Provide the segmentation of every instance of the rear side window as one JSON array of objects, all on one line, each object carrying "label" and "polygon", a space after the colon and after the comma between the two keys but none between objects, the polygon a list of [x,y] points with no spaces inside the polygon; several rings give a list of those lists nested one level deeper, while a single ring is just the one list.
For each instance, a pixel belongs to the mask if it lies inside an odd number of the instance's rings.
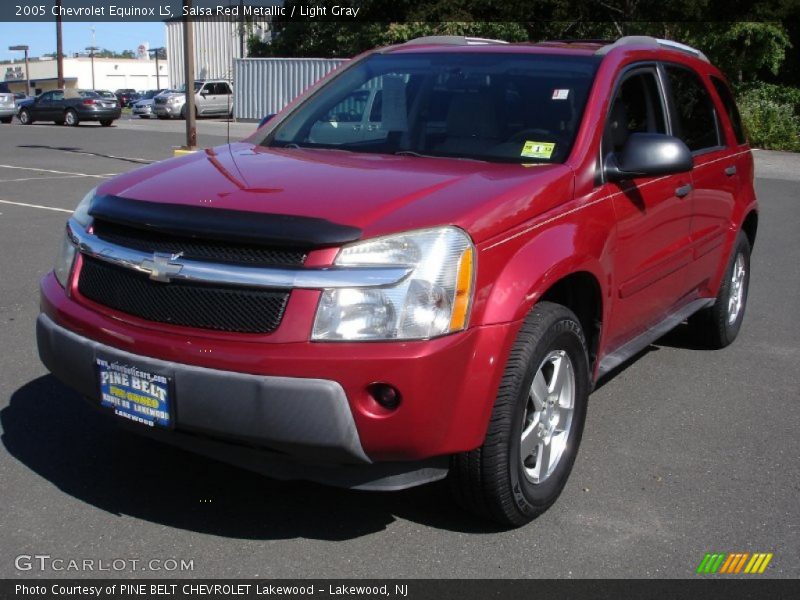
[{"label": "rear side window", "polygon": [[743,144],[747,142],[738,109],[733,96],[727,84],[721,80],[712,76],[711,80],[721,100],[731,124],[738,144]]},{"label": "rear side window", "polygon": [[674,132],[693,152],[715,147],[720,145],[716,115],[710,94],[698,76],[692,71],[686,68],[671,66],[667,66],[666,71],[670,85],[673,108],[675,117]]}]

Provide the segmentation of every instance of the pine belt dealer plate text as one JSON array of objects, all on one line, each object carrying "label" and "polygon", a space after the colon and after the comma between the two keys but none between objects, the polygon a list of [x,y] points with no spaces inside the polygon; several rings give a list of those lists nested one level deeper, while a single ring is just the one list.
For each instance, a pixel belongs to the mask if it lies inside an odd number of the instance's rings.
[{"label": "pine belt dealer plate text", "polygon": [[171,379],[163,374],[148,371],[131,364],[125,364],[97,357],[96,361],[102,406],[112,408],[116,415],[148,426],[172,427],[171,405]]}]

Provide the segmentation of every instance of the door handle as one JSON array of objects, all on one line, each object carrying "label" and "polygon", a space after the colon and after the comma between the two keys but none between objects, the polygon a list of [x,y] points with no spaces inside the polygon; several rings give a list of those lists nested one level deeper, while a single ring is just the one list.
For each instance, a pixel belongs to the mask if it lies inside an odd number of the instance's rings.
[{"label": "door handle", "polygon": [[675,189],[675,195],[679,198],[683,198],[687,196],[691,192],[692,188],[692,184],[686,184]]},{"label": "door handle", "polygon": [[731,176],[735,175],[737,173],[737,169],[736,166],[730,166],[724,169],[724,171],[725,175],[730,177]]}]

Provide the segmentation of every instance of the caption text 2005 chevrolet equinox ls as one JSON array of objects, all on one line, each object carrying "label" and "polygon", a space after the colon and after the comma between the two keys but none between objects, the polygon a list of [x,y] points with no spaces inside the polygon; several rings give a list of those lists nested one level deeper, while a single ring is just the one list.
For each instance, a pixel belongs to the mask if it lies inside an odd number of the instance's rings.
[{"label": "caption text 2005 chevrolet equinox ls", "polygon": [[687,317],[707,346],[731,344],[740,329],[747,299],[750,251],[758,228],[752,157],[729,89],[720,73],[700,52],[673,42],[637,37],[610,44],[557,42],[515,45],[465,38],[428,38],[366,53],[315,86],[247,140],[148,166],[105,182],[86,196],[70,220],[54,272],[44,277],[37,333],[41,359],[57,377],[140,432],[284,479],[301,478],[361,489],[399,489],[446,477],[463,506],[507,525],[524,525],[556,500],[576,459],[590,392],[596,380]]}]

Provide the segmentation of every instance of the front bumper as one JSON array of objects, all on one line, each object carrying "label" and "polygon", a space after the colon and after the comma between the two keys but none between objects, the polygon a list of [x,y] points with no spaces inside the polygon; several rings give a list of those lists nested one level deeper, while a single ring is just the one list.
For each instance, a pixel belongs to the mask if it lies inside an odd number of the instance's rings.
[{"label": "front bumper", "polygon": [[175,429],[142,426],[119,418],[118,424],[135,432],[178,447],[282,480],[305,480],[354,489],[390,491],[408,488],[445,478],[449,469],[447,456],[421,461],[373,463],[363,452],[342,387],[333,381],[254,376],[194,367],[130,354],[74,334],[42,314],[37,321],[37,341],[41,360],[56,377],[79,392],[97,408],[101,410],[95,363],[96,356],[169,374],[173,381]]},{"label": "front bumper", "polygon": [[[321,343],[308,341],[320,292],[299,289],[292,292],[280,326],[271,334],[230,334],[150,322],[101,306],[81,296],[74,276],[67,294],[51,272],[41,282],[41,310],[52,322],[85,339],[129,354],[181,365],[254,376],[324,380],[337,383],[343,391],[364,453],[372,462],[418,461],[477,448],[483,442],[505,362],[521,322],[472,327],[461,333],[425,341],[353,343]],[[369,393],[369,385],[378,382],[394,385],[402,397],[399,408],[390,411],[380,406]],[[80,255],[74,271],[81,271]],[[179,414],[176,427],[183,426]],[[204,432],[214,436],[213,427]]]},{"label": "front bumper", "polygon": [[153,114],[152,106],[147,105],[149,106],[141,107],[134,106],[132,109],[132,114],[139,116],[149,116]]},{"label": "front bumper", "polygon": [[183,104],[176,105],[168,104],[161,104],[153,106],[153,112],[158,116],[164,116],[175,117],[180,115]]},{"label": "front bumper", "polygon": [[180,430],[209,434],[222,439],[269,448],[302,458],[337,463],[371,463],[361,446],[344,391],[338,383],[329,380],[258,376],[203,368],[150,358],[122,351],[78,335],[56,324],[47,315],[40,315],[37,321],[37,340],[40,357],[45,366],[59,379],[99,405],[100,396],[95,366],[97,357],[147,370],[169,374],[173,382],[174,406],[176,426]]}]

